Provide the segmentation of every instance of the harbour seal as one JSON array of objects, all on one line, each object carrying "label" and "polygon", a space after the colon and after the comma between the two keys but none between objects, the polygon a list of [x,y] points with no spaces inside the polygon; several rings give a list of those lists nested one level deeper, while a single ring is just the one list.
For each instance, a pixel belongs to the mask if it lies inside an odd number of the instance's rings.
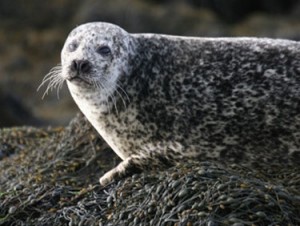
[{"label": "harbour seal", "polygon": [[171,165],[186,158],[198,158],[202,160],[214,159],[237,162],[260,161],[267,163],[278,160],[287,164],[294,161],[299,162],[300,132],[300,43],[295,41],[260,38],[205,38],[173,36],[156,34],[131,34],[113,24],[98,22],[79,25],[69,34],[61,53],[61,65],[46,76],[43,83],[50,81],[47,90],[61,86],[65,80],[74,100],[80,109],[98,132],[123,161],[99,179],[102,186],[113,180],[138,171]]}]

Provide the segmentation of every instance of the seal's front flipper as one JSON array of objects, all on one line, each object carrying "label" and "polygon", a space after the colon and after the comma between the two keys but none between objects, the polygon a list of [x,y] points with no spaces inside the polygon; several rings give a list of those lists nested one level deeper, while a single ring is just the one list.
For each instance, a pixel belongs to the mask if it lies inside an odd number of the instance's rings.
[{"label": "seal's front flipper", "polygon": [[127,176],[134,175],[132,174],[140,173],[145,170],[163,168],[165,168],[172,165],[170,161],[162,156],[161,156],[154,158],[154,156],[149,157],[149,156],[132,155],[132,156],[128,158],[123,161],[117,166],[103,175],[99,180],[101,185],[104,186],[108,184],[114,180],[118,180]]},{"label": "seal's front flipper", "polygon": [[128,158],[123,161],[117,166],[103,175],[99,180],[101,185],[104,186],[108,184],[114,180],[117,180],[122,178],[136,173],[139,173],[143,170],[135,163],[141,158],[138,158],[134,156]]}]

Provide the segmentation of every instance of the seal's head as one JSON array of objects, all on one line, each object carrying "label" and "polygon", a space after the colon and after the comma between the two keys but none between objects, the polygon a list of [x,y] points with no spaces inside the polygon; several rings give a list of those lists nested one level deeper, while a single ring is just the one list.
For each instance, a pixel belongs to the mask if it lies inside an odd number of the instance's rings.
[{"label": "seal's head", "polygon": [[135,58],[136,47],[135,40],[131,35],[121,28],[115,25],[101,22],[82,24],[71,31],[65,43],[61,53],[61,64],[53,68],[44,78],[38,89],[48,82],[48,85],[44,93],[43,98],[49,91],[57,88],[57,95],[63,84],[66,81],[72,96],[79,106],[85,106],[87,99],[92,100],[92,104],[100,106],[104,106],[103,111],[107,110],[111,107],[109,99],[113,99],[114,105],[116,105],[116,100],[115,95],[119,95],[124,102],[122,95],[127,95],[123,89],[120,80],[130,74],[132,70],[132,65],[130,62]]},{"label": "seal's head", "polygon": [[128,74],[128,65],[129,59],[133,52],[130,35],[118,26],[112,24],[99,22],[94,22],[81,25],[74,29],[69,35],[65,43],[61,53],[62,78],[67,81],[69,88],[73,87],[88,89],[96,88],[98,91],[102,89],[106,96],[113,92],[120,76]]}]

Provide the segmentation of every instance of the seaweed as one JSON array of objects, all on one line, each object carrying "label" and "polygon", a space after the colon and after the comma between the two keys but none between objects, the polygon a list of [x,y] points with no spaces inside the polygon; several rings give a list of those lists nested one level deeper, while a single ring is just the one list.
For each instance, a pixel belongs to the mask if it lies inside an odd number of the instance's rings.
[{"label": "seaweed", "polygon": [[163,171],[151,171],[134,175],[112,183],[105,187],[100,186],[98,178],[120,161],[117,157],[82,115],[78,114],[67,127],[47,128],[20,127],[0,129],[0,225],[173,225],[177,226],[184,225],[300,225],[300,167],[296,165],[292,166],[277,163],[252,166],[246,164],[222,163],[211,161],[185,161]]}]

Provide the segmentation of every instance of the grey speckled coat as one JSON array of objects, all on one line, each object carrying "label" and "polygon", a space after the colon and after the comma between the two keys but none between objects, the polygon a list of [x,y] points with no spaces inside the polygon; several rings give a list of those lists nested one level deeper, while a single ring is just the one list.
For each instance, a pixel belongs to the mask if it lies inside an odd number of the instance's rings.
[{"label": "grey speckled coat", "polygon": [[[299,163],[300,130],[300,43],[294,41],[251,38],[202,38],[182,37],[152,34],[129,34],[117,26],[104,23],[90,23],[75,28],[76,34],[71,33],[62,52],[63,75],[67,82],[72,95],[79,107],[97,130],[114,150],[124,161],[101,178],[100,183],[105,184],[118,177],[126,175],[134,169],[141,170],[174,163],[185,157],[199,158],[200,160],[215,159],[222,161],[249,162],[261,161],[266,162],[279,161],[283,163]],[[91,70],[72,72],[70,64],[79,57],[79,60],[87,60]],[[75,41],[77,54],[67,50]],[[100,85],[93,85],[98,78]],[[103,54],[103,46],[107,47]],[[79,39],[81,33],[83,38]]]}]

